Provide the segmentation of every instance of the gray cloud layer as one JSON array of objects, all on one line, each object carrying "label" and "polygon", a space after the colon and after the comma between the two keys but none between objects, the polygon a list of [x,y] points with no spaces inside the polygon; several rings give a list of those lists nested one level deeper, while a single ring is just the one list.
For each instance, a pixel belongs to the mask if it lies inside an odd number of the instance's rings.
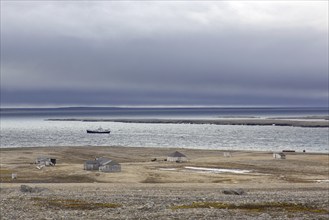
[{"label": "gray cloud layer", "polygon": [[328,2],[240,2],[55,2],[1,2],[1,105],[146,105],[274,105],[326,106],[328,101]]}]

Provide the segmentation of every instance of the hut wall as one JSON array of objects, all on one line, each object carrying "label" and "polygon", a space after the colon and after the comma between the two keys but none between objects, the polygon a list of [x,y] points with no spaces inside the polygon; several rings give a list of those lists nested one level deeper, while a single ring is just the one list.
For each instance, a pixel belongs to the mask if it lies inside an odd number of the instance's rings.
[{"label": "hut wall", "polygon": [[99,165],[97,164],[84,164],[84,169],[87,170],[98,170],[99,169]]},{"label": "hut wall", "polygon": [[186,162],[187,160],[187,158],[185,157],[167,157],[167,161],[174,162]]},{"label": "hut wall", "polygon": [[99,167],[99,171],[106,172],[120,172],[121,170],[121,165],[117,164],[119,165],[107,165],[101,166]]},{"label": "hut wall", "polygon": [[284,154],[274,153],[273,156],[273,158],[278,159],[285,159],[286,158]]}]

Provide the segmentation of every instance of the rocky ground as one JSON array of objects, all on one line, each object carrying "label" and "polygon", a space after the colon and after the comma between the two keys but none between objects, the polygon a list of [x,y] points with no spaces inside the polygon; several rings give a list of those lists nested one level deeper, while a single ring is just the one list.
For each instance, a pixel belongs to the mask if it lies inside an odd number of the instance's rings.
[{"label": "rocky ground", "polygon": [[[233,157],[225,158],[222,151],[175,149],[134,148],[111,147],[63,147],[59,148],[35,148],[1,149],[0,184],[0,220],[13,219],[329,219],[329,159],[328,154],[287,153],[287,160],[275,160],[270,152],[231,152]],[[106,156],[114,159],[122,164],[122,173],[104,173],[96,171],[83,171],[83,162],[94,156]],[[32,162],[38,155],[47,155],[54,156],[59,160],[56,166],[37,169]],[[188,156],[190,162],[184,163],[172,163],[164,161],[166,155],[174,150],[179,150]],[[249,173],[218,173],[190,170],[185,167],[199,167],[214,169],[221,168],[228,169],[249,170]],[[17,179],[11,180],[11,173],[17,173]]]},{"label": "rocky ground", "polygon": [[32,192],[21,192],[21,184],[3,184],[1,188],[1,219],[90,219],[329,219],[329,194],[325,183],[319,183],[316,188],[307,185],[294,187],[290,185],[283,185],[279,188],[257,188],[257,186],[246,186],[238,191],[243,194],[224,194],[224,189],[230,189],[234,192],[232,185],[210,184],[123,184],[98,183],[82,184],[74,184],[29,184],[36,190]]}]

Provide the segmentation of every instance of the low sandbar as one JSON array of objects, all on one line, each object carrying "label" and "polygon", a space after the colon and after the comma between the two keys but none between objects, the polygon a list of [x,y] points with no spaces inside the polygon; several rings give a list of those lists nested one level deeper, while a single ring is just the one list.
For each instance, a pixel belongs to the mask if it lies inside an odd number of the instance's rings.
[{"label": "low sandbar", "polygon": [[52,121],[72,121],[95,122],[110,122],[133,123],[148,123],[171,124],[202,124],[225,125],[237,125],[260,126],[281,126],[304,127],[329,127],[329,120],[325,117],[318,118],[313,118],[307,117],[309,118],[231,118],[209,119],[81,119],[77,118],[65,119],[46,119]]}]

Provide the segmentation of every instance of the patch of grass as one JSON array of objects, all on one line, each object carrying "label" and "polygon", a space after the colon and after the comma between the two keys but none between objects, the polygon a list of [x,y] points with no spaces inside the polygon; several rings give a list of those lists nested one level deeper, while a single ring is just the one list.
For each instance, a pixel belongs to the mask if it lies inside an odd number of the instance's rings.
[{"label": "patch of grass", "polygon": [[143,183],[161,183],[163,182],[158,179],[159,178],[153,177],[148,177],[142,181],[140,182]]},{"label": "patch of grass", "polygon": [[216,179],[211,182],[213,183],[229,183],[233,182],[233,180],[229,178],[225,178],[221,179]]},{"label": "patch of grass", "polygon": [[0,169],[0,183],[11,182],[12,180],[12,176],[11,178],[12,173],[15,173],[15,171],[6,169]]},{"label": "patch of grass", "polygon": [[0,175],[10,175],[15,171],[11,170],[5,169],[0,169]]},{"label": "patch of grass", "polygon": [[140,182],[143,183],[163,183],[163,181],[161,181],[161,176],[158,174],[154,173],[150,173],[143,181]]},{"label": "patch of grass", "polygon": [[67,183],[86,183],[95,182],[95,179],[92,177],[85,175],[63,175],[59,176],[55,176],[51,177],[52,182]]},{"label": "patch of grass", "polygon": [[114,203],[107,203],[91,202],[82,200],[74,199],[60,199],[48,198],[36,197],[32,197],[31,200],[37,202],[38,205],[47,206],[45,207],[60,209],[72,209],[85,210],[89,210],[107,208],[117,208],[122,206],[122,205]]},{"label": "patch of grass", "polygon": [[257,203],[253,203],[241,204],[237,205],[228,203],[216,202],[193,202],[192,204],[171,206],[171,210],[183,209],[206,208],[229,209],[239,209],[259,212],[263,212],[264,210],[273,209],[278,209],[282,210],[283,209],[289,212],[308,212],[325,214],[329,214],[329,211],[327,210],[322,209],[318,209],[309,205],[281,202],[273,202]]},{"label": "patch of grass", "polygon": [[[95,178],[90,176],[84,175],[65,175],[67,174],[59,175],[60,174],[47,175],[36,173],[31,173],[33,172],[29,173],[25,173],[21,175],[18,174],[18,176],[15,182],[20,183],[91,183],[96,182]],[[11,171],[10,174],[1,174],[0,172],[0,182],[4,182],[3,183],[12,181],[11,176]]]}]

